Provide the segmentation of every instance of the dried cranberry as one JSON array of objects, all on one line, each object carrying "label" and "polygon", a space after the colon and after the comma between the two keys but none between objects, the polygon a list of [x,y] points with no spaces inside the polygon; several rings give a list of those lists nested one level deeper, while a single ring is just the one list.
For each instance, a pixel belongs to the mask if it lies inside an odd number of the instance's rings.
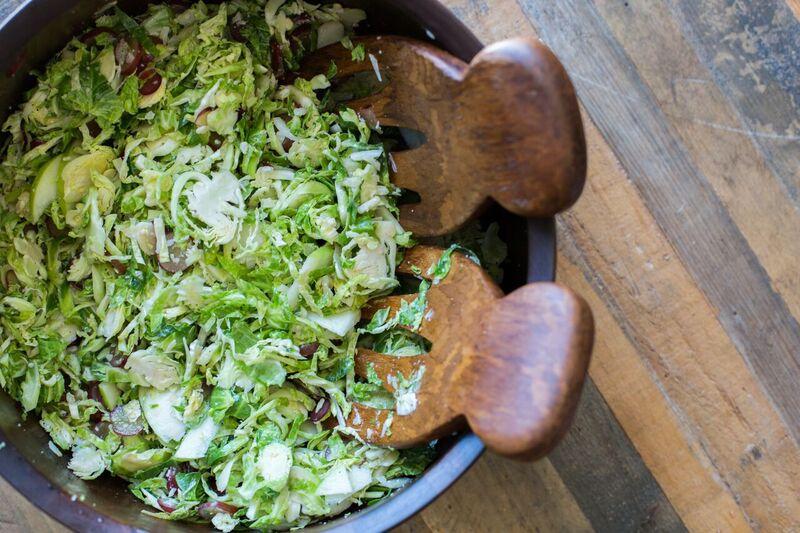
[{"label": "dried cranberry", "polygon": [[154,58],[151,54],[145,52],[140,60],[138,66],[137,64],[136,72],[140,79],[145,79],[140,75],[149,68],[148,67],[152,62]]},{"label": "dried cranberry", "polygon": [[315,423],[320,421],[329,413],[330,409],[330,401],[328,398],[324,398],[321,403],[309,415],[310,420]]},{"label": "dried cranberry", "polygon": [[177,490],[179,488],[176,477],[178,470],[175,466],[170,466],[167,470],[165,474],[166,484],[168,491]]},{"label": "dried cranberry", "polygon": [[294,55],[298,53],[298,45],[302,45],[304,49],[308,50],[312,48],[311,38],[313,33],[311,26],[303,26],[295,29],[289,34],[288,38],[290,42],[290,47]]},{"label": "dried cranberry", "polygon": [[55,238],[60,238],[66,236],[69,232],[65,229],[59,229],[49,216],[44,219],[44,222],[46,229],[51,236]]},{"label": "dried cranberry", "polygon": [[283,62],[283,58],[282,51],[280,45],[275,39],[270,42],[270,50],[271,54],[270,57],[272,70],[275,75],[277,79],[281,80],[285,72]]},{"label": "dried cranberry", "polygon": [[160,74],[154,73],[143,83],[139,90],[140,94],[146,96],[155,93],[160,87],[162,82],[162,78]]},{"label": "dried cranberry", "polygon": [[127,362],[128,356],[120,352],[115,352],[111,359],[110,358],[109,364],[113,367],[119,368],[123,368]]},{"label": "dried cranberry", "polygon": [[379,120],[372,105],[370,105],[365,107],[358,110],[358,115],[363,118],[367,125],[371,128],[375,128],[379,125]]},{"label": "dried cranberry", "polygon": [[299,351],[300,355],[306,358],[313,356],[319,347],[319,343],[317,342],[310,343],[304,344],[299,347]]},{"label": "dried cranberry", "polygon": [[209,147],[216,151],[221,147],[224,141],[224,137],[219,134],[215,132],[212,132],[209,137],[208,143],[207,143]]},{"label": "dried cranberry", "polygon": [[99,403],[102,403],[102,400],[99,389],[99,382],[89,382],[88,394],[89,398]]},{"label": "dried cranberry", "polygon": [[38,139],[34,139],[30,141],[29,145],[29,149],[32,149],[44,144],[44,141]]},{"label": "dried cranberry", "polygon": [[[334,429],[334,428],[338,427],[338,421],[336,417],[328,417],[321,422],[323,429],[330,430]],[[348,440],[348,436],[342,435],[342,439]]]},{"label": "dried cranberry", "polygon": [[245,26],[245,21],[238,20],[231,23],[228,28],[231,39],[237,42],[245,42],[246,40],[245,36],[242,34],[242,30]]},{"label": "dried cranberry", "polygon": [[284,151],[288,152],[291,148],[294,143],[294,141],[293,140],[289,138],[285,138],[282,142],[282,146],[284,150]]},{"label": "dried cranberry", "polygon": [[[103,405],[102,398],[99,388],[99,382],[91,382],[89,385],[88,394],[89,398],[102,405]],[[103,417],[102,409],[94,412],[90,416],[90,421],[94,423],[98,423],[102,421]]]},{"label": "dried cranberry", "polygon": [[167,243],[168,250],[170,257],[170,261],[164,262],[159,261],[160,268],[172,273],[181,272],[185,270],[190,266],[187,260],[187,249],[175,242],[173,231],[166,231]]},{"label": "dried cranberry", "polygon": [[120,38],[115,47],[115,57],[116,61],[121,67],[121,75],[126,76],[134,73],[141,59],[143,53],[141,46],[137,41],[126,38]]},{"label": "dried cranberry", "polygon": [[125,274],[127,270],[127,266],[119,260],[114,259],[110,261],[110,263],[112,267],[119,275],[123,275]]},{"label": "dried cranberry", "polygon": [[172,273],[182,272],[184,270],[188,267],[184,257],[177,257],[173,254],[171,254],[172,259],[167,262],[159,262],[160,267],[166,271]]},{"label": "dried cranberry", "polygon": [[158,36],[151,36],[153,35],[149,36],[152,42],[157,45],[163,45],[163,40]]},{"label": "dried cranberry", "polygon": [[229,514],[233,514],[239,509],[231,505],[223,502],[213,501],[209,501],[198,506],[197,511],[199,516],[204,519],[209,520],[215,515],[222,513]]},{"label": "dried cranberry", "polygon": [[309,13],[302,13],[292,18],[292,22],[294,23],[295,28],[306,24],[310,23],[312,19]]},{"label": "dried cranberry", "polygon": [[78,39],[82,42],[87,45],[93,45],[97,37],[104,33],[110,34],[111,36],[115,35],[114,30],[108,27],[100,27],[100,26],[87,31]]},{"label": "dried cranberry", "polygon": [[90,120],[86,125],[90,135],[93,137],[97,137],[102,131],[102,130],[98,123],[94,120]]},{"label": "dried cranberry", "polygon": [[104,439],[108,434],[110,430],[110,423],[103,421],[99,421],[92,426],[91,431],[96,435]]}]

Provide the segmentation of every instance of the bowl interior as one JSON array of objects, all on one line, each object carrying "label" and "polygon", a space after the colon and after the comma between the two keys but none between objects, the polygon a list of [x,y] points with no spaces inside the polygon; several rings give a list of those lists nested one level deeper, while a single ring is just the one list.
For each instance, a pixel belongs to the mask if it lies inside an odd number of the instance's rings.
[{"label": "bowl interior", "polygon": [[[0,392],[0,441],[7,444],[0,452],[0,473],[34,503],[66,525],[78,530],[128,531],[141,529],[151,531],[185,531],[208,528],[158,520],[141,513],[142,504],[129,493],[123,481],[106,475],[93,482],[85,482],[72,475],[66,467],[67,457],[58,458],[47,448],[48,438],[35,419],[21,420],[18,405],[4,393]],[[94,12],[105,0],[28,0],[0,26],[0,49],[14,51],[0,56],[0,121],[19,103],[22,92],[33,82],[28,72],[41,66],[90,20]],[[316,530],[384,530],[400,522],[426,505],[462,474],[483,450],[482,444],[470,433],[441,440],[439,457],[423,476],[384,502],[312,528]],[[368,25],[361,30],[365,33],[399,34],[430,41],[467,61],[481,48],[480,42],[448,11],[434,0],[355,0],[341,2],[368,11]],[[554,268],[554,233],[552,221],[527,221],[492,206],[482,220],[499,222],[501,236],[509,247],[509,257],[504,265],[505,275],[503,287],[507,292],[529,281],[552,279]],[[119,4],[133,12],[142,7],[141,2],[123,0]]]}]

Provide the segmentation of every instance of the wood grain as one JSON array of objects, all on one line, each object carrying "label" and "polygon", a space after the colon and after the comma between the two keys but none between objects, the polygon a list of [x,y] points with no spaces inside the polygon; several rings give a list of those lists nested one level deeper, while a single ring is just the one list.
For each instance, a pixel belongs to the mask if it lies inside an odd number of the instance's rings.
[{"label": "wood grain", "polygon": [[641,458],[611,412],[594,384],[590,382],[585,388],[581,404],[572,427],[562,443],[551,453],[550,460],[570,490],[594,529],[601,531],[667,531],[678,532],[686,530],[683,521],[666,497],[653,475],[644,465]]},{"label": "wood grain", "polygon": [[[789,520],[796,511],[786,512],[786,505],[797,505],[794,494],[775,490],[775,485],[785,486],[793,475],[792,471],[798,460],[796,447],[731,342],[715,318],[715,311],[703,297],[651,218],[629,182],[622,177],[627,186],[609,187],[610,182],[620,180],[607,151],[594,150],[589,154],[603,171],[591,173],[583,212],[577,209],[563,220],[570,230],[561,232],[561,250],[571,263],[582,264],[589,254],[596,258],[591,270],[582,272],[603,298],[622,329],[650,369],[650,379],[667,394],[668,406],[682,421],[691,423],[692,432],[686,437],[702,460],[715,463],[716,471],[750,517],[761,515],[767,523]],[[766,447],[769,452],[760,454],[757,464],[747,458],[745,450]],[[630,368],[629,363],[614,365],[618,373],[608,377],[609,384],[621,379],[622,371]],[[627,205],[630,213],[619,212],[609,217],[609,210],[618,205]],[[779,505],[765,507],[755,502],[770,501],[777,503],[777,497],[785,500]],[[651,313],[664,311],[660,320],[652,321]],[[638,401],[631,407],[640,410],[642,403]],[[686,505],[696,506],[692,498]]]},{"label": "wood grain", "polygon": [[457,532],[548,532],[555,531],[588,532],[594,530],[549,460],[526,464],[487,454],[453,487],[409,524],[405,524],[395,531],[405,533],[428,531]]},{"label": "wood grain", "polygon": [[[501,39],[513,34],[539,33],[566,61],[588,118],[589,176],[583,198],[559,223],[559,280],[586,295],[597,317],[598,335],[590,375],[611,411],[687,528],[700,531],[797,530],[797,425],[784,416],[792,404],[787,391],[765,374],[756,357],[774,357],[791,366],[798,351],[796,341],[775,345],[773,335],[791,339],[800,293],[795,265],[799,247],[797,209],[790,187],[799,167],[791,121],[798,115],[795,100],[774,95],[780,84],[766,75],[770,55],[783,53],[767,39],[774,23],[783,41],[797,35],[781,1],[727,5],[722,2],[489,2],[455,0],[447,3],[485,40]],[[628,501],[622,490],[600,487],[577,467],[569,471],[555,461],[560,476],[597,530],[610,524],[581,495],[586,491],[599,500],[608,492],[620,508]],[[732,240],[742,253],[719,257],[720,246],[704,247],[702,233]],[[770,97],[762,101],[750,71],[769,84]],[[687,175],[693,192],[701,191],[709,205],[681,192]],[[681,216],[705,216],[705,225],[683,227]],[[797,75],[797,62],[777,72],[787,80]],[[743,299],[741,291],[766,295],[769,301]],[[629,482],[637,476],[620,468],[618,478]],[[740,324],[732,319],[744,310],[750,316]],[[750,334],[772,322],[764,336]],[[717,24],[712,37],[701,24]],[[770,150],[787,149],[777,160]],[[428,524],[435,523],[425,511],[420,517]],[[764,23],[764,10],[777,17]],[[743,279],[759,282],[742,289]],[[760,105],[742,108],[748,98]],[[762,25],[751,25],[760,11]],[[535,524],[535,512],[525,513]]]},{"label": "wood grain", "polygon": [[[659,484],[687,528],[702,531],[718,530],[725,531],[748,529],[748,521],[725,486],[717,480],[708,468],[710,461],[699,445],[686,441],[680,421],[664,402],[661,390],[650,378],[649,367],[638,357],[638,353],[575,264],[561,260],[561,280],[569,280],[590,296],[589,302],[595,310],[600,309],[596,317],[598,329],[594,360],[590,373],[627,437],[637,448],[637,452],[654,478],[653,482]],[[582,474],[578,471],[576,489],[592,486],[579,482]],[[631,475],[617,476],[619,482],[629,482]],[[613,493],[614,499],[623,506],[627,501]]]},{"label": "wood grain", "polygon": [[0,477],[0,500],[3,504],[0,508],[0,530],[4,533],[26,533],[30,532],[43,533],[62,533],[68,530],[44,513],[40,511],[18,493],[4,480]]},{"label": "wood grain", "polygon": [[[559,281],[579,291],[591,305],[597,322],[597,341],[590,372],[594,388],[582,398],[575,431],[549,459],[523,466],[487,454],[447,493],[400,530],[424,532],[465,531],[627,531],[658,529],[702,531],[790,531],[800,529],[797,368],[797,320],[800,314],[798,187],[800,180],[798,24],[800,1],[731,2],[726,0],[558,0],[447,0],[443,1],[486,43],[521,35],[542,37],[565,63],[583,105],[589,154],[589,176],[583,197],[559,223]],[[0,482],[0,494],[11,505],[0,517],[2,531],[46,531],[58,528]]]},{"label": "wood grain", "polygon": [[[741,124],[735,108],[730,105],[724,91],[712,81],[715,75],[713,66],[703,64],[693,50],[689,37],[680,33],[680,22],[671,17],[666,4],[652,3],[623,10],[612,2],[604,2],[601,7],[617,39],[623,44],[629,57],[638,67],[674,130],[680,135],[696,166],[704,174],[746,239],[794,316],[800,316],[800,281],[792,258],[800,254],[800,240],[785,238],[787,228],[796,227],[800,222],[798,211],[779,179],[772,173],[770,159],[764,157],[754,142],[776,142],[793,134],[761,131]],[[749,180],[730,179],[735,174],[749,175]]]},{"label": "wood grain", "polygon": [[[439,236],[451,233],[476,216],[491,197],[510,212],[527,217],[549,217],[573,205],[583,188],[586,170],[585,144],[574,87],[552,52],[535,39],[508,39],[485,48],[468,64],[427,43],[402,37],[377,35],[355,38],[353,44],[363,46],[374,62],[353,60],[350,51],[337,43],[317,51],[304,60],[300,73],[309,78],[335,62],[334,92],[365,73],[372,79],[375,67],[381,78],[371,94],[354,99],[343,98],[336,102],[353,108],[374,125],[410,127],[423,135],[426,141],[419,147],[392,153],[392,180],[396,185],[420,194],[420,202],[400,206],[400,219],[403,227],[419,236]],[[461,186],[463,179],[470,179],[470,187]]]},{"label": "wood grain", "polygon": [[693,163],[683,144],[678,140],[649,89],[619,43],[612,35],[596,4],[586,0],[558,2],[547,8],[534,1],[521,1],[525,13],[540,26],[542,36],[557,52],[578,79],[584,78],[605,86],[606,91],[583,91],[583,100],[592,119],[611,144],[647,206],[661,226],[695,281],[718,311],[718,319],[754,371],[797,440],[800,434],[800,326],[788,310],[783,299],[773,288],[767,274],[703,174]]}]

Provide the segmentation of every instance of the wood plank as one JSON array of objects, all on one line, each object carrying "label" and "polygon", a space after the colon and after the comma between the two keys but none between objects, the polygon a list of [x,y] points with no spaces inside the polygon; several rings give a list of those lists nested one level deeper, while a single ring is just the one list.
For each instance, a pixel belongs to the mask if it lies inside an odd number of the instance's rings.
[{"label": "wood plank", "polygon": [[572,243],[568,242],[561,246],[558,279],[581,293],[592,307],[595,317],[597,334],[590,374],[630,439],[687,527],[693,531],[743,531],[749,529],[748,521],[703,448],[690,443],[684,433],[685,425],[678,419],[658,385],[652,381],[650,371],[603,302],[602,293],[596,292],[577,265],[571,261],[576,253],[571,249]]},{"label": "wood plank", "polygon": [[[756,142],[759,138],[758,132],[749,130],[740,117],[741,113],[726,96],[713,72],[702,63],[688,39],[684,36],[682,23],[675,19],[667,3],[659,2],[620,3],[613,0],[598,0],[595,5],[663,111],[664,117],[679,137],[697,168],[708,181],[765,269],[772,285],[784,300],[795,319],[800,318],[800,278],[797,274],[796,257],[800,257],[800,240],[794,237],[800,225],[800,209],[787,195],[780,177],[776,175]],[[743,68],[749,68],[750,62],[746,56],[736,56],[733,60]],[[586,91],[598,89],[576,80]]]},{"label": "wood plank", "polygon": [[797,67],[797,51],[800,47],[800,23],[784,0],[763,0],[755,2],[727,2],[723,0],[677,0],[671,6],[686,38],[690,40],[696,53],[712,73],[717,83],[739,112],[746,133],[766,156],[767,162],[781,181],[790,199],[800,208],[800,169],[797,164],[800,157],[800,123],[797,119],[800,94],[800,71]]},{"label": "wood plank", "polygon": [[[724,486],[742,508],[748,520],[760,525],[779,524],[784,527],[800,527],[797,477],[800,455],[796,444],[717,319],[717,311],[695,285],[686,266],[676,259],[676,251],[669,243],[632,182],[619,165],[610,148],[599,143],[591,143],[589,185],[575,208],[561,219],[560,248],[568,263],[578,265],[582,274],[602,299],[647,367],[651,383],[662,391],[667,408],[678,422],[691,451]],[[683,518],[692,502],[684,500],[685,481],[675,480],[668,470],[675,466],[661,462],[658,447],[650,449],[642,434],[650,429],[639,425],[638,419],[650,417],[642,412],[652,408],[652,394],[630,396],[635,390],[620,390],[632,365],[598,349],[591,371],[611,406],[675,506]],[[586,134],[593,140],[599,133],[590,125]],[[568,283],[578,285],[580,281],[573,274]]]},{"label": "wood plank", "polygon": [[34,506],[21,495],[0,476],[0,500],[2,504],[0,508],[0,530],[4,533],[25,533],[29,532],[44,533],[67,533],[67,529]]},{"label": "wood plank", "polygon": [[[551,459],[568,488],[572,491],[593,526],[602,531],[633,530],[645,524],[656,530],[682,530],[684,526],[657,483],[592,384],[590,383],[579,412],[576,427],[557,450],[552,454]],[[495,40],[510,34],[532,34],[532,28],[520,22],[526,20],[515,3],[493,3],[491,9],[484,2],[470,1],[449,6],[462,18],[475,19],[474,24],[500,34],[478,36],[486,41]],[[608,487],[601,494],[596,493],[596,486]],[[605,447],[596,443],[609,441]]]},{"label": "wood plank", "polygon": [[788,6],[795,16],[796,18],[800,19],[800,0],[785,0]]},{"label": "wood plank", "polygon": [[[680,431],[686,431],[691,442],[682,444],[684,451],[679,454],[662,455],[666,450],[656,445],[661,437],[657,434],[647,439],[642,435],[646,432],[649,436],[648,428],[653,426],[636,426],[637,418],[645,417],[650,423],[654,422],[653,417],[645,413],[640,414],[642,405],[651,405],[654,400],[659,399],[652,394],[648,394],[646,398],[636,395],[626,398],[622,396],[625,392],[625,385],[618,384],[621,374],[633,361],[628,360],[626,365],[619,364],[612,366],[610,371],[603,374],[594,370],[600,365],[593,365],[592,375],[597,379],[601,379],[600,384],[604,394],[608,390],[617,394],[611,398],[616,402],[617,411],[626,415],[620,418],[626,431],[632,431],[634,442],[638,444],[641,452],[661,483],[668,495],[679,510],[683,518],[688,521],[695,518],[691,512],[704,506],[698,502],[712,502],[721,501],[720,508],[726,510],[715,516],[713,506],[710,512],[698,517],[700,521],[694,523],[707,522],[709,518],[725,519],[730,514],[733,518],[731,524],[738,524],[737,529],[745,528],[747,523],[740,511],[738,512],[732,508],[735,502],[730,494],[723,488],[726,483],[725,479],[738,478],[740,474],[737,471],[741,462],[748,466],[754,461],[752,456],[740,453],[742,449],[749,449],[758,453],[762,450],[748,442],[758,438],[758,434],[749,428],[741,434],[739,438],[745,437],[735,445],[729,442],[725,443],[720,439],[713,436],[721,422],[710,417],[699,408],[690,409],[693,417],[698,417],[701,423],[699,427],[687,425],[684,419],[685,415],[681,411],[683,405],[671,405],[675,400],[671,398],[662,399],[662,405],[671,412],[677,408],[677,413],[672,415],[683,422]],[[628,246],[626,250],[630,257],[626,264],[621,265],[620,257],[615,256],[615,267],[623,273],[625,268],[631,268],[627,273],[630,277],[639,275],[641,269],[645,269],[650,257],[649,253],[636,252],[635,246]],[[687,454],[698,454],[693,463],[708,469],[698,489],[697,483],[690,483],[692,477],[688,476],[682,479],[674,479],[681,474],[675,472],[674,464],[685,464]],[[751,507],[757,505],[757,501],[774,503],[776,499],[765,486],[773,473],[767,468],[760,483],[755,494],[749,493],[745,497]],[[724,446],[727,457],[721,463],[717,464],[707,456],[703,448],[703,441],[706,430],[710,433],[715,446]],[[596,234],[598,239],[619,234],[620,223],[618,218],[614,218],[613,222],[597,229]],[[628,205],[630,198],[620,198],[612,204],[605,203],[596,217],[608,217],[608,209],[617,210],[622,206]],[[747,373],[747,369],[740,365],[740,369],[735,374],[741,376],[747,384],[747,390],[758,389],[758,386]],[[685,437],[673,425],[670,432],[666,434],[670,437],[669,441],[678,445]],[[785,434],[781,435],[780,430],[777,434],[771,433],[776,437],[769,439],[772,445],[777,443],[778,450],[784,446]],[[725,416],[721,420],[736,419],[738,407],[732,405],[733,409],[725,408]],[[698,369],[686,368],[673,377],[677,380],[685,379]],[[718,488],[714,487],[713,477],[719,475],[717,471],[718,466],[723,472],[723,479]],[[589,134],[590,144],[605,145],[598,134]],[[503,16],[518,20],[510,9],[504,5],[499,8],[503,11]],[[624,309],[624,315],[629,313],[633,316],[638,316],[643,312],[640,305],[637,309]],[[735,497],[739,497],[741,492],[749,492],[746,486],[737,482],[734,486],[739,493]],[[627,176],[621,176],[618,169],[610,175],[623,182],[627,182]],[[737,354],[730,345],[723,353],[730,357],[736,358]],[[704,99],[698,108],[702,110],[704,105],[713,101],[716,95],[712,95]],[[664,386],[660,384],[652,384],[650,388],[640,384],[639,389],[645,389],[651,392],[653,388]],[[614,188],[614,180],[604,180],[602,187]],[[589,86],[597,91],[603,93],[609,92],[604,84],[599,87]],[[468,13],[480,14],[482,10],[474,6],[475,2],[470,2],[473,7]],[[748,213],[743,213],[741,218],[753,220],[755,211]],[[779,235],[770,242],[786,242],[785,235]],[[762,397],[759,402],[764,409],[769,409],[768,402]],[[656,72],[663,67],[657,63],[652,63],[651,69]],[[696,401],[696,392],[694,399],[686,401],[685,391],[684,396],[678,398],[690,406],[689,401]],[[593,152],[590,156],[590,165],[597,160],[597,154]],[[692,284],[691,278],[686,275],[683,279],[688,287]],[[576,212],[580,210],[581,206],[590,199],[585,198],[577,205]],[[652,346],[644,348],[651,353],[661,348]],[[780,429],[780,421],[772,417],[772,423]],[[580,87],[586,91],[586,83],[576,80]],[[642,289],[637,288],[634,292],[625,294],[640,295]],[[714,310],[710,309],[708,315],[713,322]],[[671,287],[677,293],[684,288],[682,283],[679,288]],[[797,294],[790,285],[786,293]],[[637,45],[648,50],[648,46],[640,41]],[[726,394],[737,394],[733,386]],[[714,460],[719,461],[719,455],[715,452],[712,456]],[[674,251],[667,245],[667,253],[674,255]],[[642,206],[641,212],[636,215],[646,214],[646,208]],[[659,281],[654,279],[652,285],[659,287]],[[786,499],[788,492],[783,492],[780,498]],[[725,336],[720,332],[715,338],[721,339]],[[654,17],[655,24],[662,22],[659,18]],[[591,176],[590,184],[594,183],[596,176]],[[625,252],[621,250],[622,259],[626,259]],[[743,429],[741,425],[737,424],[737,432]],[[705,386],[715,387],[718,385],[706,383]],[[680,333],[677,329],[673,332],[680,338]],[[596,224],[597,220],[593,220],[586,225]],[[611,97],[617,96],[619,92],[612,92]],[[652,288],[649,283],[646,289],[652,292]],[[675,57],[668,53],[661,57]],[[698,342],[700,338],[692,338],[692,342]],[[609,96],[601,94],[598,100]],[[631,224],[631,228],[638,230],[635,224]],[[687,75],[692,77],[692,71],[688,70]],[[750,169],[744,168],[739,171],[746,172]],[[757,235],[754,231],[754,241],[757,241]],[[695,466],[691,471],[695,472],[699,468]],[[789,504],[793,504],[791,496],[789,496]],[[580,257],[578,261],[589,262]],[[616,405],[610,400],[612,408]],[[601,357],[596,351],[595,357]],[[731,164],[724,168],[731,169]],[[752,414],[757,409],[748,411]],[[629,19],[628,26],[633,25]],[[665,44],[657,42],[656,46]],[[496,3],[491,8],[496,9]],[[635,382],[628,382],[632,386]],[[639,374],[640,379],[645,377]],[[712,493],[715,497],[709,498]],[[649,59],[654,60],[653,55]],[[785,209],[779,212],[785,213]],[[703,405],[709,405],[705,401]],[[776,467],[774,461],[772,467]],[[782,513],[776,513],[779,517]],[[708,164],[705,169],[712,165]],[[670,462],[675,459],[679,461]],[[728,402],[723,401],[722,405]],[[648,2],[648,6],[653,4]],[[773,198],[777,197],[773,193]],[[587,276],[592,275],[587,272]],[[779,482],[777,486],[782,486]],[[784,513],[783,518],[787,518]],[[720,377],[716,379],[725,379]]]},{"label": "wood plank", "polygon": [[513,0],[501,0],[488,2],[487,0],[443,0],[442,2],[468,27],[469,27],[482,42],[487,45],[500,40],[516,36],[535,35],[534,28],[519,7]]},{"label": "wood plank", "polygon": [[482,532],[497,531],[504,532],[559,531],[582,532],[592,531],[592,527],[548,460],[544,460],[531,464],[520,463],[487,453],[450,489],[419,515],[431,531],[442,532]]},{"label": "wood plank", "polygon": [[696,282],[717,310],[719,320],[757,376],[796,440],[800,439],[800,355],[795,348],[800,345],[800,327],[770,283],[766,272],[701,172],[696,168],[628,57],[613,36],[594,5],[588,0],[567,0],[555,3],[538,0],[519,0],[523,10],[536,25],[540,35],[556,52],[575,77],[582,77],[604,85],[607,90],[599,97],[597,92],[578,90],[589,115],[612,146],[646,203]]},{"label": "wood plank", "polygon": [[592,382],[588,381],[584,388],[582,399],[572,427],[564,439],[549,457],[564,483],[570,490],[595,530],[605,532],[630,531],[686,531],[685,525],[663,493],[662,489],[646,466]]}]

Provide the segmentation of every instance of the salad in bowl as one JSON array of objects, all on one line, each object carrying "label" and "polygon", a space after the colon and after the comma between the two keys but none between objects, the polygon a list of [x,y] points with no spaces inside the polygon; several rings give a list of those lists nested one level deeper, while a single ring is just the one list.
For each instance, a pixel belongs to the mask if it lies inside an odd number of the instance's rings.
[{"label": "salad in bowl", "polygon": [[19,402],[25,417],[36,417],[50,437],[49,452],[62,456],[73,474],[87,481],[110,475],[124,478],[149,513],[164,519],[209,522],[222,532],[238,528],[289,529],[381,500],[422,472],[435,454],[432,446],[400,451],[368,445],[344,425],[353,402],[395,410],[398,401],[373,381],[356,380],[353,370],[355,349],[366,343],[386,353],[409,355],[425,352],[424,340],[391,324],[418,324],[425,306],[411,306],[380,324],[360,324],[360,310],[368,300],[399,287],[395,267],[414,239],[398,222],[396,205],[401,191],[392,185],[379,125],[369,125],[352,110],[331,101],[329,80],[337,65],[308,79],[294,75],[304,54],[339,41],[359,60],[369,60],[348,38],[365,13],[335,5],[316,6],[300,0],[240,0],[215,4],[154,4],[135,17],[112,5],[99,12],[91,29],[75,38],[40,72],[21,106],[5,121],[0,173],[0,386]]}]

